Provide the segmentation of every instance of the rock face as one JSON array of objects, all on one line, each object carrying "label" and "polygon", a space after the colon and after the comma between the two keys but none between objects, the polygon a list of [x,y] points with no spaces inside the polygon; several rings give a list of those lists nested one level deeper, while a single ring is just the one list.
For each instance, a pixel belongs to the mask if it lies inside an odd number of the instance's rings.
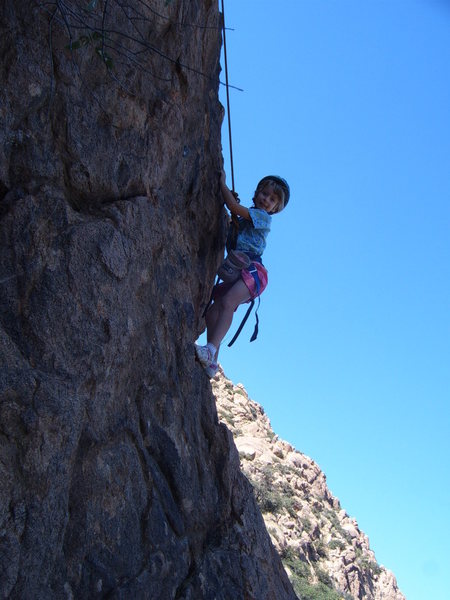
[{"label": "rock face", "polygon": [[269,532],[291,578],[295,590],[301,598],[328,600],[352,599],[359,600],[406,600],[398,588],[394,575],[377,562],[366,535],[361,532],[355,519],[349,517],[328,489],[325,476],[314,461],[297,451],[289,444],[281,440],[275,435],[261,406],[250,400],[242,385],[234,385],[220,372],[212,382],[220,418],[232,431],[240,455],[242,468],[252,483]]},{"label": "rock face", "polygon": [[238,455],[228,428],[219,423],[209,381],[194,360],[193,342],[202,328],[201,315],[223,246],[225,222],[218,186],[222,109],[217,100],[220,39],[218,4],[209,0],[123,0],[74,0],[41,2],[5,0],[1,3],[0,188],[0,598],[102,598],[291,600],[296,597],[268,534],[248,481],[240,472]]}]

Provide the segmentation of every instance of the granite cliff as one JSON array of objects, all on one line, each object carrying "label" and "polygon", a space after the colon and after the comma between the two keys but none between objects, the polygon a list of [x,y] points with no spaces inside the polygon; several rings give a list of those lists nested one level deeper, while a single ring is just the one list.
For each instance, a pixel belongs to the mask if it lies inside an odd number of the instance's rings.
[{"label": "granite cliff", "polygon": [[0,597],[24,599],[99,598],[282,600],[296,597],[266,529],[248,481],[240,470],[238,453],[228,428],[219,422],[209,380],[194,359],[193,342],[203,327],[201,315],[223,247],[225,220],[216,177],[221,165],[220,129],[223,111],[218,101],[220,37],[220,15],[215,0],[179,0],[4,0],[0,7],[0,122]]},{"label": "granite cliff", "polygon": [[242,468],[252,483],[269,532],[300,598],[310,600],[405,600],[392,573],[377,562],[366,535],[359,529],[357,521],[349,516],[327,487],[325,475],[314,461],[275,435],[262,407],[248,397],[247,393],[241,384],[235,385],[220,372],[212,382],[220,418],[232,431],[239,452]]}]

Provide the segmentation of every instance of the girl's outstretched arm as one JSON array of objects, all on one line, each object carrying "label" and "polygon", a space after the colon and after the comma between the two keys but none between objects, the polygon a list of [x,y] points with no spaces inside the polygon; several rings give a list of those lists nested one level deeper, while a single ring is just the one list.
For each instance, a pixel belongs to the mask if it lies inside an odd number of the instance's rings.
[{"label": "girl's outstretched arm", "polygon": [[249,212],[247,208],[239,204],[231,191],[226,184],[226,176],[224,171],[222,170],[220,177],[220,185],[222,193],[223,198],[226,205],[232,214],[243,217],[248,220],[251,220]]}]

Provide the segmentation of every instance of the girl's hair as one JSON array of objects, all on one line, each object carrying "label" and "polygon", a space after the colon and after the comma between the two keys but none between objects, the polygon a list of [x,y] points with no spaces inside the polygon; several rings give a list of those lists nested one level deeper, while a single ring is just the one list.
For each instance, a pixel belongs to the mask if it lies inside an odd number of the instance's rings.
[{"label": "girl's hair", "polygon": [[274,192],[279,198],[279,202],[275,209],[274,208],[273,214],[281,212],[284,208],[287,203],[286,198],[286,191],[284,187],[276,179],[272,179],[270,176],[262,179],[258,184],[254,194],[254,198],[262,190],[267,186],[271,186]]}]

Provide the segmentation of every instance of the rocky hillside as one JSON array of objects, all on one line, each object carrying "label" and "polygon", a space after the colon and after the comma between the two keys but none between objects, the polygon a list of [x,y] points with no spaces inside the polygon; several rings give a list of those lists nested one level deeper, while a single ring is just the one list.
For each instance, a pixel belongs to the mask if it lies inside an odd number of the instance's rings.
[{"label": "rocky hillside", "polygon": [[237,451],[227,427],[219,423],[209,380],[195,360],[193,343],[204,325],[201,317],[223,249],[225,216],[218,187],[218,172],[222,164],[220,130],[223,112],[218,100],[221,19],[216,0],[47,0],[3,0],[0,4],[0,518],[0,598],[53,600],[90,598],[172,600],[290,600],[296,597],[265,527],[248,482],[240,471]]},{"label": "rocky hillside", "polygon": [[325,475],[313,461],[276,436],[262,407],[250,399],[242,385],[234,385],[220,372],[212,382],[220,419],[231,429],[239,453],[242,468],[254,487],[256,497],[272,540],[281,556],[297,594],[304,600],[351,600],[406,600],[398,588],[394,575],[377,562],[366,535],[361,532],[355,519],[348,516],[337,498],[333,496],[327,487]]}]

